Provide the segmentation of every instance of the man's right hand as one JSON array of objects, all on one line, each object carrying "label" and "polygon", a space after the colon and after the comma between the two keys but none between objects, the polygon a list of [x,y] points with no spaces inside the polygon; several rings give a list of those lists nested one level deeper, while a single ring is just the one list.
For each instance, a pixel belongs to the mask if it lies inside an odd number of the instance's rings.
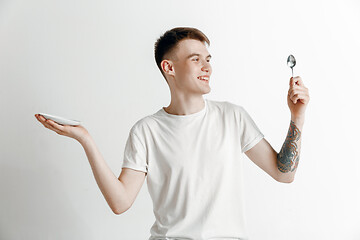
[{"label": "man's right hand", "polygon": [[47,119],[43,116],[39,114],[35,114],[35,116],[39,122],[40,122],[47,128],[54,131],[55,132],[60,135],[66,136],[74,139],[80,142],[86,138],[89,134],[88,132],[83,126],[79,125],[75,126],[67,125],[61,125],[57,123],[50,119]]}]

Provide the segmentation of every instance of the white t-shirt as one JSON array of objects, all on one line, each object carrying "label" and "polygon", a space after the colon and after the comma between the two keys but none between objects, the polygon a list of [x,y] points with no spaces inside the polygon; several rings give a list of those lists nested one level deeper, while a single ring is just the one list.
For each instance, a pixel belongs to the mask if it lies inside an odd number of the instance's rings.
[{"label": "white t-shirt", "polygon": [[124,152],[124,158],[122,167],[147,172],[147,182],[148,190],[153,202],[153,210],[156,220],[150,231],[151,235],[149,240],[187,239],[202,240],[238,240],[248,239],[244,210],[243,181],[243,153],[250,149],[260,141],[264,136],[244,108],[226,101],[222,102],[205,99],[205,106],[201,111],[188,115],[175,115],[167,113],[163,108],[157,112],[141,119],[131,128]]}]

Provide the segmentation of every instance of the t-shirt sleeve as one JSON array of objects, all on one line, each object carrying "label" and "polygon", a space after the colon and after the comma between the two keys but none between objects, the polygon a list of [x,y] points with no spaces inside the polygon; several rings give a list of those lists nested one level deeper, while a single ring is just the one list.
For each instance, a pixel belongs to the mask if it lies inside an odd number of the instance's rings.
[{"label": "t-shirt sleeve", "polygon": [[149,171],[148,170],[147,158],[145,157],[147,156],[146,151],[145,145],[141,140],[141,138],[136,135],[132,130],[134,129],[132,129],[129,134],[125,147],[122,168],[129,168],[140,171],[145,172]]},{"label": "t-shirt sleeve", "polygon": [[240,136],[241,148],[241,152],[244,153],[249,150],[259,142],[264,136],[254,121],[248,113],[244,108],[240,106],[239,111],[240,109]]}]

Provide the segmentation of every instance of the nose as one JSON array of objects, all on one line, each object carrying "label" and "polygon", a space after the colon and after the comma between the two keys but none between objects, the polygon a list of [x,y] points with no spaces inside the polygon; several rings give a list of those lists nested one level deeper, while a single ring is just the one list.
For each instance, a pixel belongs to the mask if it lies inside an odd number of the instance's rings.
[{"label": "nose", "polygon": [[207,62],[201,69],[202,71],[209,72],[211,69],[211,65]]}]

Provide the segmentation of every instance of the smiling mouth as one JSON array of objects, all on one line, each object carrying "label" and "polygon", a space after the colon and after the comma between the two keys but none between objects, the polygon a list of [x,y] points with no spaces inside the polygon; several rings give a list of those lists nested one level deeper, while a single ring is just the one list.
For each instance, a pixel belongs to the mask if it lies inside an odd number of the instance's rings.
[{"label": "smiling mouth", "polygon": [[199,78],[198,76],[198,79],[203,81],[208,82],[209,81],[209,77],[200,76]]}]

